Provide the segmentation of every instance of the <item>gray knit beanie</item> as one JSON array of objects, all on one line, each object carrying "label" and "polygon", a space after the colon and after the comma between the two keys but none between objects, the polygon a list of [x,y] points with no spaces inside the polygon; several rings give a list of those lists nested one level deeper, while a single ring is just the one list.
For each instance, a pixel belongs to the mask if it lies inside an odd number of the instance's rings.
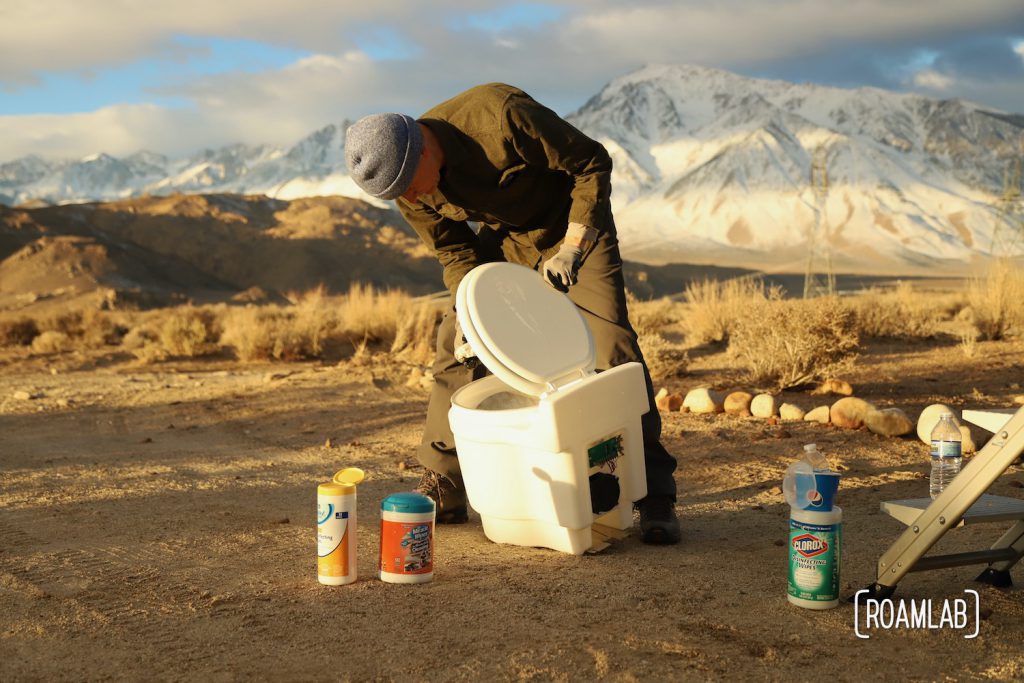
[{"label": "gray knit beanie", "polygon": [[409,188],[417,168],[423,144],[423,135],[414,119],[406,115],[394,113],[381,113],[364,117],[347,129],[345,140],[346,162],[350,175],[363,190],[373,197],[389,200],[399,197]]}]

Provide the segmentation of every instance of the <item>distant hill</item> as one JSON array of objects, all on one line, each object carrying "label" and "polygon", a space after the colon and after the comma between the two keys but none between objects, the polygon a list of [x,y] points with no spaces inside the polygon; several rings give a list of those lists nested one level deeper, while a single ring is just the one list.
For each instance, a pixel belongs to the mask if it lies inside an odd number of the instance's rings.
[{"label": "distant hill", "polygon": [[219,195],[174,195],[100,203],[26,209],[0,208],[0,309],[18,308],[29,304],[85,299],[103,306],[158,306],[187,300],[212,301],[251,297],[257,287],[268,297],[309,290],[322,284],[335,293],[345,291],[353,281],[422,295],[442,288],[439,263],[396,213],[350,198],[324,197],[286,201],[257,196]]},{"label": "distant hill", "polygon": [[[187,302],[233,301],[240,304],[286,301],[285,293],[304,292],[323,284],[331,293],[343,293],[356,281],[382,289],[395,288],[416,295],[444,293],[440,265],[398,214],[355,199],[336,197],[318,197],[289,201],[238,195],[175,195],[100,203],[13,209],[0,206],[0,312],[32,310],[36,314],[69,307],[100,308],[151,308]],[[682,264],[652,265],[626,261],[624,269],[628,289],[642,299],[681,295],[689,282],[756,275],[755,271],[733,267]],[[801,275],[767,275],[766,280],[798,295],[802,290]],[[878,280],[868,276],[839,276],[840,289],[856,289]]]}]

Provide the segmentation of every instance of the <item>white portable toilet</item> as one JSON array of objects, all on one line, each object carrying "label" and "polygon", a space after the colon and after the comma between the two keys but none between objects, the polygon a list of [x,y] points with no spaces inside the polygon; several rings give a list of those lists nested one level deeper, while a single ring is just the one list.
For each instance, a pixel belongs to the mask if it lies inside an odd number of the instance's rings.
[{"label": "white portable toilet", "polygon": [[[457,317],[467,341],[492,375],[470,383],[454,392],[449,416],[469,502],[480,515],[485,535],[494,542],[543,547],[580,555],[592,545],[591,526],[596,522],[621,530],[633,526],[633,503],[647,494],[641,416],[650,410],[642,364],[633,361],[596,374],[594,342],[587,323],[570,299],[545,283],[538,272],[510,263],[492,263],[475,267],[461,282],[456,295]],[[589,477],[602,471],[618,478],[619,504],[599,516],[592,512]]]}]

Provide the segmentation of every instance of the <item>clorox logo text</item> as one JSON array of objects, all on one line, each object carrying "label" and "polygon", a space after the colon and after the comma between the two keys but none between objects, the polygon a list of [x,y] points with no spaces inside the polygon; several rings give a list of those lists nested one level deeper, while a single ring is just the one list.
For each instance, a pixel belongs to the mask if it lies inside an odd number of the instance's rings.
[{"label": "clorox logo text", "polygon": [[820,555],[828,551],[830,546],[822,539],[810,534],[803,534],[792,539],[792,547],[801,555],[808,558]]}]

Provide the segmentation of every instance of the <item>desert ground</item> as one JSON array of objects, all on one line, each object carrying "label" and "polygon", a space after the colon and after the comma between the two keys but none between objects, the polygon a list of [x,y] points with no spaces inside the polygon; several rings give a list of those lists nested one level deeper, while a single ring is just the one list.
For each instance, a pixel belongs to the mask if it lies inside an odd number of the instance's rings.
[{"label": "desert ground", "polygon": [[[435,580],[423,585],[388,585],[375,578],[380,500],[389,493],[413,488],[421,472],[413,457],[426,404],[427,388],[406,381],[411,367],[384,353],[327,362],[241,362],[221,357],[144,362],[129,355],[98,351],[40,353],[19,348],[3,351],[0,381],[0,675],[3,680],[795,680],[799,679],[1024,680],[1024,576],[1015,568],[1016,588],[998,589],[973,582],[978,566],[907,575],[895,597],[940,603],[978,589],[982,618],[977,639],[952,630],[875,630],[867,640],[856,637],[852,604],[825,611],[803,610],[786,602],[787,508],[779,487],[785,469],[807,443],[816,442],[843,475],[838,501],[845,513],[841,583],[845,596],[873,582],[876,559],[904,527],[878,510],[881,501],[927,496],[928,449],[914,437],[894,438],[801,421],[772,424],[762,418],[664,413],[663,441],[676,458],[683,543],[667,547],[646,546],[633,534],[600,554],[573,556],[549,550],[491,544],[475,514],[463,525],[437,528]],[[1009,407],[1024,381],[1024,341],[981,341],[970,358],[948,338],[867,343],[846,378],[862,398],[916,415],[923,406],[940,401],[959,407]],[[315,580],[315,486],[347,465],[363,468],[368,478],[359,488],[359,581],[349,586],[325,587]],[[693,355],[686,374],[658,384],[682,393],[692,386],[736,387],[740,376],[728,353],[712,347]],[[1001,531],[995,525],[979,525],[949,533],[937,550],[955,551],[987,546]],[[991,493],[1022,498],[1024,470],[1018,463],[999,478]],[[808,408],[837,399],[791,390],[780,397]]]}]

